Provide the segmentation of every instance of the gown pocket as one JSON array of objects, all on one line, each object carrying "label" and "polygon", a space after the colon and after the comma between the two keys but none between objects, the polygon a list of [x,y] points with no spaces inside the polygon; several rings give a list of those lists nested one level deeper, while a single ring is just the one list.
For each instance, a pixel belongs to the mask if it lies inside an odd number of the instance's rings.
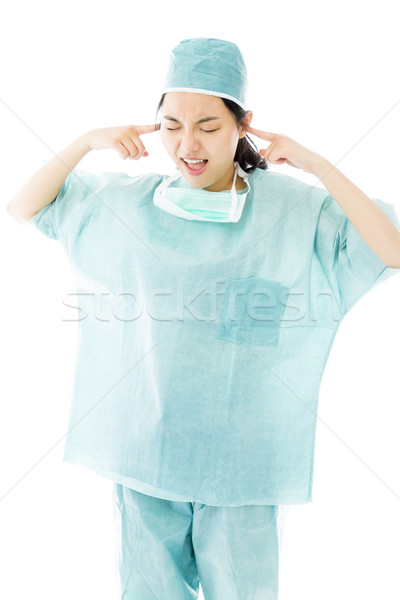
[{"label": "gown pocket", "polygon": [[226,289],[219,316],[219,322],[215,337],[220,340],[224,340],[236,343],[265,346],[277,346],[279,341],[281,326],[281,319],[285,312],[286,305],[284,303],[290,290],[291,289],[274,280],[266,279],[255,276],[243,278],[228,279]]}]

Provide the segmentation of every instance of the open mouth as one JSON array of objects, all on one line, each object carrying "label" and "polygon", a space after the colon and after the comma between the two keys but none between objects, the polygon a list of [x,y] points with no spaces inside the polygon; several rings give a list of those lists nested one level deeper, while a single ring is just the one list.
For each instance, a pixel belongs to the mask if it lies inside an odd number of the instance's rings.
[{"label": "open mouth", "polygon": [[204,172],[205,169],[207,165],[208,161],[207,159],[202,160],[198,162],[193,163],[191,162],[187,162],[183,159],[181,159],[184,165],[187,172],[192,175],[198,175]]}]

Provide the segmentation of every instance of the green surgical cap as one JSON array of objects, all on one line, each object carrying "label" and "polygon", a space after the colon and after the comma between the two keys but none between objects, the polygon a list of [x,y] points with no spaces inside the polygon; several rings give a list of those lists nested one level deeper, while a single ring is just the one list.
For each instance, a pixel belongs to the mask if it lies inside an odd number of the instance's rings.
[{"label": "green surgical cap", "polygon": [[246,110],[247,72],[243,57],[239,48],[235,43],[221,39],[200,37],[182,40],[178,45],[174,47],[171,53],[168,73],[162,89],[162,93],[178,91],[207,94],[230,99]]}]

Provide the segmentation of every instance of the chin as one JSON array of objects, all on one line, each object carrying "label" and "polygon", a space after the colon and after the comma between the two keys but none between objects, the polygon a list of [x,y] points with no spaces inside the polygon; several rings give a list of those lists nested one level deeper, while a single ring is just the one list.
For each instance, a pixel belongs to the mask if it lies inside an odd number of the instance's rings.
[{"label": "chin", "polygon": [[[200,184],[200,183],[196,185],[197,181],[199,178],[192,177],[190,178],[184,177],[188,184],[189,183],[191,187],[195,188],[202,189],[206,187],[211,184],[204,183],[206,184]],[[194,180],[196,181],[193,181]]]}]

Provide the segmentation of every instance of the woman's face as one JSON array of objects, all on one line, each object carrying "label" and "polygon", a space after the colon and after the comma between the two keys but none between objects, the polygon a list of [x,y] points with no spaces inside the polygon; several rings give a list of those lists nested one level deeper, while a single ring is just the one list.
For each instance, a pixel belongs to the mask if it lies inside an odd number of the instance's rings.
[{"label": "woman's face", "polygon": [[[232,188],[234,174],[234,166],[233,162],[238,140],[246,135],[246,129],[237,126],[233,115],[225,105],[220,97],[198,93],[184,92],[169,92],[165,96],[162,108],[162,114],[160,131],[163,144],[168,154],[179,168],[182,174],[192,187],[204,188],[209,191],[220,191]],[[190,172],[182,158],[207,160],[205,168],[200,169],[197,175],[194,171]],[[251,119],[251,114],[249,110],[247,117],[249,123]]]}]

